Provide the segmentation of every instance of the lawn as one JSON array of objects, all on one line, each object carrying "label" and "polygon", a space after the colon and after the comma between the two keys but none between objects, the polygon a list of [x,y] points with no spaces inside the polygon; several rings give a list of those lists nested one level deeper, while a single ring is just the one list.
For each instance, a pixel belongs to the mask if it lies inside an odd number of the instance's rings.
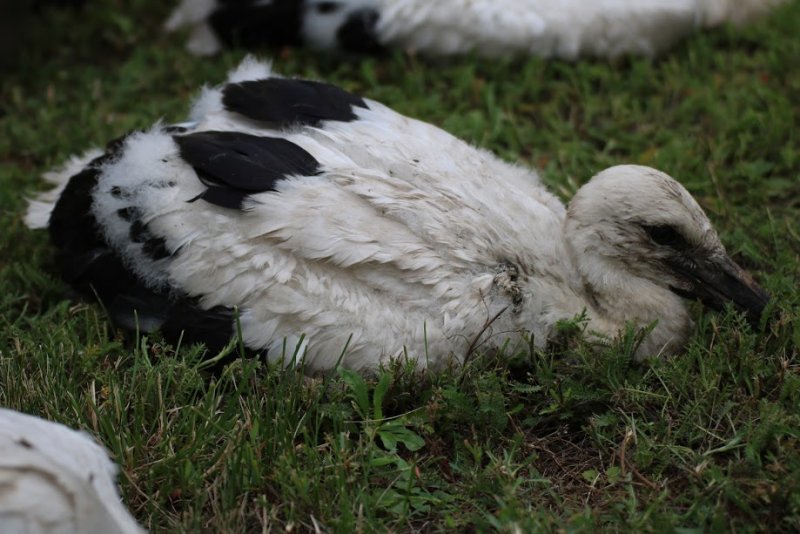
[{"label": "lawn", "polygon": [[94,0],[81,12],[50,10],[28,24],[28,42],[0,80],[0,404],[88,430],[104,443],[120,466],[124,500],[141,523],[153,531],[311,530],[348,532],[472,529],[514,531],[799,531],[800,527],[800,160],[800,2],[795,1],[748,29],[725,28],[693,36],[663,58],[569,63],[536,59],[430,61],[402,54],[376,59],[323,57],[296,50],[268,51],[280,72],[325,79],[432,123],[506,158],[539,168],[545,181],[565,200],[598,170],[623,162],[658,167],[679,179],[708,211],[730,253],[774,295],[776,322],[753,330],[735,312],[716,314],[695,308],[697,327],[683,355],[661,361],[631,362],[635,331],[597,354],[580,342],[580,324],[564,325],[563,342],[544,351],[481,355],[464,368],[420,378],[395,368],[367,380],[344,372],[313,380],[242,358],[211,374],[203,346],[169,346],[155,336],[130,342],[112,330],[99,304],[73,301],[56,272],[46,233],[28,231],[21,220],[26,196],[45,187],[38,176],[70,155],[156,121],[180,121],[200,85],[219,82],[244,54],[235,50],[213,60],[193,58],[183,51],[183,36],[163,36],[158,29],[171,4],[152,0]]}]

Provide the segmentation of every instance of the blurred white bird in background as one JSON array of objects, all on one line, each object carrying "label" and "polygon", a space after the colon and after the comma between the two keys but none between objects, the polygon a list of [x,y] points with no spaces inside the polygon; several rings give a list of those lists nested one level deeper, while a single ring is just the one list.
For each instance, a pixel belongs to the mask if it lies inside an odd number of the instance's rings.
[{"label": "blurred white bird in background", "polygon": [[267,45],[309,45],[318,49],[371,53],[391,48],[435,56],[471,53],[491,57],[526,54],[572,60],[583,56],[609,58],[629,54],[648,56],[657,55],[691,33],[726,23],[744,24],[774,8],[786,0],[389,0],[244,0],[235,2],[220,0],[183,0],[165,23],[166,30],[192,29],[187,48],[197,55],[212,55],[225,46],[238,45],[251,48]]}]

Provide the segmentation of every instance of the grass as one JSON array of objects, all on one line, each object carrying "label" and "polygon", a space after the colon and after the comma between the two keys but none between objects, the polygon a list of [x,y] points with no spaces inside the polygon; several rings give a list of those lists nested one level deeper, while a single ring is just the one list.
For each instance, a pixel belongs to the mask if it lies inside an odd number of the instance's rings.
[{"label": "grass", "polygon": [[464,368],[421,379],[395,368],[369,380],[344,372],[310,382],[300,374],[239,359],[215,376],[205,372],[203,347],[169,347],[156,337],[126,344],[94,303],[73,303],[57,276],[46,234],[25,229],[21,219],[25,195],[42,188],[38,175],[71,154],[157,120],[179,121],[200,84],[218,82],[243,54],[234,50],[214,60],[193,59],[182,50],[182,36],[162,36],[158,27],[171,6],[150,0],[96,0],[82,13],[48,11],[30,25],[30,39],[0,83],[0,404],[89,430],[105,444],[121,466],[123,498],[141,523],[154,531],[315,530],[349,532],[471,529],[513,531],[797,531],[800,527],[800,259],[800,39],[800,2],[745,30],[726,28],[693,36],[662,59],[567,63],[541,60],[487,61],[470,58],[437,63],[399,54],[383,59],[338,60],[290,49],[273,52],[279,71],[330,80],[446,129],[504,157],[540,168],[546,182],[565,200],[598,169],[625,161],[656,166],[679,178],[707,210],[731,253],[774,295],[778,321],[764,332],[753,331],[734,313],[713,314],[696,309],[697,328],[684,354],[665,361],[631,362],[635,332],[601,353],[589,353],[574,333],[581,325],[565,325],[564,343],[547,351],[483,355]]}]

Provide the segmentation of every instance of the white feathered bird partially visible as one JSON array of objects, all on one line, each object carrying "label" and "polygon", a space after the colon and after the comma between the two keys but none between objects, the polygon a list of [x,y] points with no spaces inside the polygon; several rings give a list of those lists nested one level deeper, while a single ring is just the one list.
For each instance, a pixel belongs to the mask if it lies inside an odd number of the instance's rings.
[{"label": "white feathered bird partially visible", "polygon": [[475,53],[492,57],[523,54],[571,59],[583,56],[610,58],[626,54],[654,56],[693,32],[728,22],[743,24],[781,4],[786,0],[383,0],[290,0],[227,2],[219,0],[183,0],[164,25],[169,30],[192,28],[187,48],[196,54],[205,55],[216,53],[222,46],[236,44],[252,47],[267,44],[307,44],[319,49],[370,52],[385,48],[396,48],[432,55]]},{"label": "white feathered bird partially visible", "polygon": [[144,532],[121,502],[115,481],[117,468],[109,458],[105,450],[86,433],[73,430],[63,425],[7,409],[0,409],[0,530],[3,534],[72,533],[107,533],[136,534]]},{"label": "white feathered bird partially visible", "polygon": [[46,177],[57,186],[31,203],[26,220],[30,227],[49,229],[63,277],[75,288],[102,301],[116,325],[132,332],[160,330],[172,341],[204,341],[212,350],[225,346],[240,327],[245,347],[277,361],[299,355],[309,372],[332,369],[346,347],[342,365],[370,371],[395,358],[410,358],[421,369],[461,362],[475,344],[500,345],[507,341],[545,346],[559,322],[586,313],[592,337],[613,339],[629,324],[642,328],[656,324],[639,348],[639,356],[678,352],[693,326],[684,298],[699,298],[716,309],[731,301],[757,321],[769,297],[730,259],[702,209],[678,182],[656,169],[628,165],[605,169],[580,189],[567,208],[542,185],[535,171],[507,163],[429,124],[403,116],[385,106],[324,83],[278,77],[269,65],[247,60],[219,87],[206,89],[194,105],[188,123],[138,132],[111,143],[104,153],[91,152]]}]

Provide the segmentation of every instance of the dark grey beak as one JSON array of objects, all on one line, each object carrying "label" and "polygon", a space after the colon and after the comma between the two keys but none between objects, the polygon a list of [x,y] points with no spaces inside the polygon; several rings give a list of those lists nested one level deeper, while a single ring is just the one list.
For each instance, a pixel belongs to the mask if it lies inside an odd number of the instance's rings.
[{"label": "dark grey beak", "polygon": [[689,298],[698,298],[706,305],[718,311],[724,308],[726,303],[731,303],[738,309],[744,312],[752,325],[758,325],[764,310],[770,299],[770,295],[756,283],[751,276],[728,257],[724,256],[711,259],[706,259],[690,265],[684,264],[673,264],[673,268],[684,278],[690,282],[690,289],[686,290],[672,288],[677,294]]}]

